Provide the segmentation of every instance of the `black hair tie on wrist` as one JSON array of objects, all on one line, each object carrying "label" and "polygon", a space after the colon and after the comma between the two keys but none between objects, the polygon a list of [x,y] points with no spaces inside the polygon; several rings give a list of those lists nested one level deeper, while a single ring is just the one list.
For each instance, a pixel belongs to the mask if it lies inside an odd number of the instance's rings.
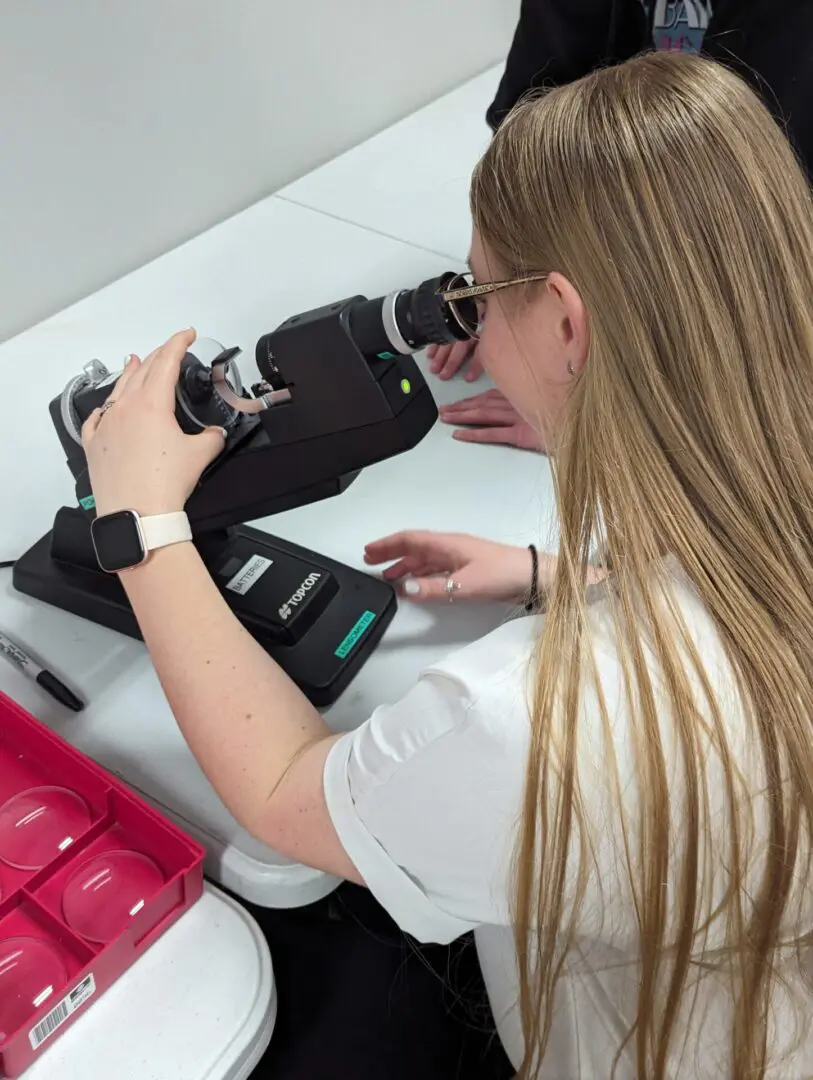
[{"label": "black hair tie on wrist", "polygon": [[525,606],[526,612],[532,612],[538,608],[540,602],[538,582],[538,574],[539,566],[537,549],[532,543],[528,546],[531,554],[532,568],[531,584],[529,594],[529,598]]}]

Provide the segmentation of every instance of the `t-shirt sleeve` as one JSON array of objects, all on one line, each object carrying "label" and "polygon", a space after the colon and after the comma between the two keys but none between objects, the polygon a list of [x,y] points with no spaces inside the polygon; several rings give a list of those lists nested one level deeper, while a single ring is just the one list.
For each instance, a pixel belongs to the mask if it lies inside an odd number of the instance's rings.
[{"label": "t-shirt sleeve", "polygon": [[397,704],[379,708],[365,724],[335,742],[325,766],[324,785],[327,806],[341,842],[373,894],[403,930],[423,942],[447,943],[482,924],[508,921],[504,906],[507,839],[513,836],[522,789],[522,755],[511,754],[492,723],[485,723],[465,683],[445,673],[428,673]]},{"label": "t-shirt sleeve", "polygon": [[[523,810],[532,726],[530,705],[538,624],[534,619],[516,619],[443,661],[422,676],[400,702],[380,708],[356,730],[335,741],[324,770],[325,799],[339,840],[373,894],[404,931],[425,942],[446,943],[477,927],[511,925],[514,888],[513,862]],[[563,879],[563,922],[574,913],[579,937],[627,952],[638,946],[640,928],[629,868],[643,852],[638,751],[644,731],[631,723],[609,599],[597,586],[588,624],[595,679],[584,677],[574,751],[579,802]],[[736,761],[748,772],[752,753],[727,655],[712,622],[694,591],[676,582],[676,594],[687,628],[728,724]],[[675,867],[690,853],[686,803],[687,780],[678,729],[672,720],[668,683],[653,664],[652,685],[669,787],[670,855]],[[703,885],[721,903],[730,885],[725,860],[715,859],[729,836],[722,763],[710,733],[700,747],[709,794],[709,848],[698,855],[700,865],[716,870]],[[546,764],[551,807],[559,802],[561,773],[555,754],[563,733],[554,729],[551,759]],[[701,680],[694,676],[698,713],[706,718],[705,732],[714,732]],[[681,913],[676,903],[671,910],[678,926]]]},{"label": "t-shirt sleeve", "polygon": [[[341,844],[373,894],[403,930],[424,942],[446,943],[477,927],[512,925],[513,861],[522,816],[531,732],[529,705],[531,657],[538,630],[535,620],[516,619],[428,670],[399,702],[377,709],[368,721],[335,742],[325,766],[324,788],[327,807]],[[584,693],[577,748],[579,779],[585,823],[594,847],[578,923],[580,932],[622,945],[634,936],[634,908],[624,878],[624,846],[608,760],[611,754],[618,763],[620,788],[633,815],[636,792],[619,669],[609,631],[596,616],[594,647],[611,724],[606,729],[593,692]],[[566,908],[575,900],[578,882],[579,843],[573,842],[569,852],[564,901]],[[551,798],[555,803],[558,770],[550,766]]]}]

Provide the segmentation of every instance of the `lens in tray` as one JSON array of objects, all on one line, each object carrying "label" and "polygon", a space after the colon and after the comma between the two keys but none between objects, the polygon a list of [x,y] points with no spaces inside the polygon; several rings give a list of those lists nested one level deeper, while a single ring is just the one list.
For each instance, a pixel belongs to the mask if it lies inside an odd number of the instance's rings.
[{"label": "lens in tray", "polygon": [[62,907],[65,920],[75,932],[87,940],[105,945],[118,937],[149,900],[160,891],[164,883],[164,876],[156,864],[146,856],[133,851],[121,850],[103,853],[89,860],[70,878],[63,892]]},{"label": "lens in tray", "polygon": [[60,955],[51,945],[39,939],[27,937],[19,937],[0,941],[0,1043],[20,1029],[33,1014],[48,1000],[56,1004],[56,993],[67,984],[67,971]]},{"label": "lens in tray", "polygon": [[65,788],[50,786],[27,789],[9,799],[0,809],[0,860],[17,869],[34,871],[46,866],[91,826],[91,815],[86,803],[75,793]]}]

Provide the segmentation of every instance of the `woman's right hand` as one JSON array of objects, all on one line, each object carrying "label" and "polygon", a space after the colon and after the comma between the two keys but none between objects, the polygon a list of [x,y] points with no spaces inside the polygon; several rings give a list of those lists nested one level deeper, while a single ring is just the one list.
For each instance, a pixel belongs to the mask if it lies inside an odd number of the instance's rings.
[{"label": "woman's right hand", "polygon": [[[518,603],[530,593],[532,565],[531,553],[527,547],[515,547],[467,535],[426,531],[405,531],[370,543],[365,549],[365,562],[372,566],[391,563],[383,572],[384,579],[397,584],[401,592],[416,601],[449,601],[445,583],[450,575],[459,587],[453,593],[454,602],[490,601]],[[556,562],[556,557],[539,553],[539,589],[542,594],[552,583]]]}]

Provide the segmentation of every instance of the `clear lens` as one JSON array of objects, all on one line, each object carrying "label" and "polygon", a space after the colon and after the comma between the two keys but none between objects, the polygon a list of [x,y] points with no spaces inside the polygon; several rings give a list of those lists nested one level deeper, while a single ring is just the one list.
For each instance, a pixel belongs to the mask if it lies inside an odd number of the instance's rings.
[{"label": "clear lens", "polygon": [[92,823],[91,813],[86,803],[71,790],[55,786],[26,789],[11,798],[0,808],[0,861],[16,869],[35,871],[43,868],[87,831]]},{"label": "clear lens", "polygon": [[68,980],[68,972],[57,949],[44,940],[30,937],[16,937],[4,941],[0,947],[0,1044],[22,1028],[34,1013],[64,987]]},{"label": "clear lens", "polygon": [[65,887],[62,902],[63,916],[74,931],[89,941],[104,944],[110,943],[127,929],[132,920],[161,889],[165,879],[160,869],[151,859],[135,851],[119,850],[102,853],[92,858],[77,870]]},{"label": "clear lens", "polygon": [[[478,298],[469,298],[461,300],[448,300],[448,306],[459,325],[472,337],[476,337],[479,333],[482,315],[482,300]],[[446,286],[449,291],[470,287],[474,284],[472,274],[460,274]]]}]

